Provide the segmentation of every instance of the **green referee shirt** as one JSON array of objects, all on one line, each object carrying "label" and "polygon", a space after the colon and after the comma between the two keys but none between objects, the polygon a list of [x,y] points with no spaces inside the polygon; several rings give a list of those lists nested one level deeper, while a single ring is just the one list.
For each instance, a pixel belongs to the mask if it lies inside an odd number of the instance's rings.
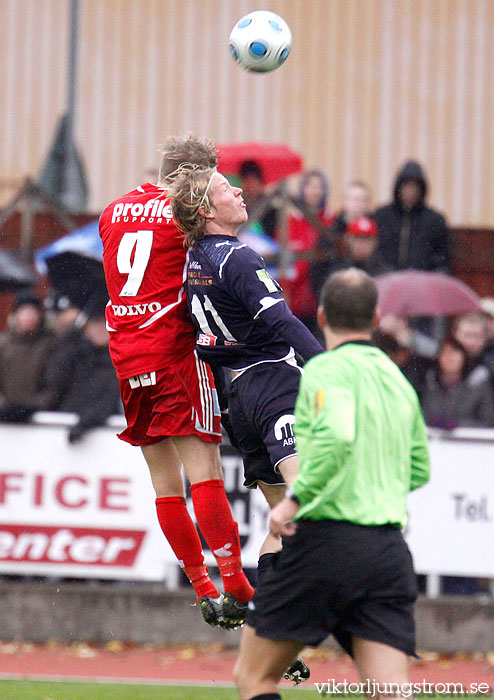
[{"label": "green referee shirt", "polygon": [[398,368],[382,351],[365,341],[356,341],[343,344],[310,360],[304,370],[295,411],[295,429],[300,470],[292,487],[301,504],[296,519],[323,519],[344,520],[363,525],[393,524],[403,528],[407,521],[407,496],[409,491],[427,483],[430,471],[428,444],[424,421],[416,392]]}]

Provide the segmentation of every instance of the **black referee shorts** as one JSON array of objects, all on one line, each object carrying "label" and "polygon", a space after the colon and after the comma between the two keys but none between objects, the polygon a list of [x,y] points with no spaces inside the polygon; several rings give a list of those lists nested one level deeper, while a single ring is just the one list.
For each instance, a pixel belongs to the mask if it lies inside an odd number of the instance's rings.
[{"label": "black referee shorts", "polygon": [[294,420],[294,410],[300,382],[301,372],[300,368],[282,361],[262,363],[251,368],[234,380],[230,385],[229,406],[229,416],[236,441],[244,463],[244,485],[248,488],[256,488],[256,481],[272,485],[285,483],[277,467],[283,460],[296,454],[293,428]]},{"label": "black referee shorts", "polygon": [[351,523],[327,520],[318,521],[298,520],[296,534],[283,540],[283,549],[273,557],[272,567],[265,575],[249,608],[247,623],[254,628],[259,636],[274,640],[291,639],[308,646],[317,646],[332,633],[345,651],[352,655],[352,635],[388,645],[415,656],[415,630],[413,606],[417,593],[416,580],[411,555],[399,529],[391,526],[362,526]]}]

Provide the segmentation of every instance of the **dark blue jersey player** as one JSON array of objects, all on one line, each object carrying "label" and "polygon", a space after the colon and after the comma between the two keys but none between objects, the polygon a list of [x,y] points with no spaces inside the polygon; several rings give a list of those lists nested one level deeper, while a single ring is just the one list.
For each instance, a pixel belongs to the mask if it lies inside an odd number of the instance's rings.
[{"label": "dark blue jersey player", "polygon": [[[232,187],[226,179],[214,170],[199,170],[191,166],[177,175],[169,190],[176,222],[183,231],[188,246],[187,289],[188,305],[197,329],[197,353],[213,365],[231,368],[233,376],[230,388],[229,415],[236,441],[244,462],[245,485],[251,488],[259,485],[271,508],[284,498],[285,484],[291,484],[297,473],[297,460],[293,430],[295,405],[301,373],[295,359],[295,351],[307,360],[324,350],[302,323],[291,313],[282,296],[280,286],[267,274],[263,259],[236,238],[238,227],[248,219],[241,189]],[[281,550],[281,539],[269,533],[262,547],[258,571],[259,582],[270,569],[273,553]],[[299,657],[293,662],[284,675],[297,683],[308,678],[311,673]]]},{"label": "dark blue jersey player", "polygon": [[187,295],[189,308],[198,329],[197,348],[200,357],[213,365],[220,365],[233,369],[233,379],[230,387],[229,416],[237,444],[244,461],[245,485],[252,488],[259,484],[270,504],[276,503],[284,490],[275,487],[290,479],[290,471],[296,467],[293,415],[300,377],[300,370],[295,359],[295,351],[306,360],[321,351],[321,347],[309,331],[291,312],[281,294],[280,286],[267,274],[262,258],[235,238],[221,233],[204,236],[189,252]]},{"label": "dark blue jersey player", "polygon": [[267,273],[263,259],[249,247],[227,234],[210,234],[201,239],[188,253],[187,288],[188,306],[198,331],[197,348],[201,357],[213,365],[221,365],[241,373],[262,363],[293,362],[295,351],[306,360],[323,350],[305,326],[292,314],[282,295],[280,285]]},{"label": "dark blue jersey player", "polygon": [[[280,287],[267,273],[263,259],[236,237],[238,227],[247,220],[247,215],[240,189],[231,186],[225,178],[215,171],[202,171],[190,169],[177,177],[170,190],[175,219],[184,232],[189,247],[187,296],[190,311],[197,329],[197,352],[208,363],[233,369],[233,377],[230,389],[229,415],[236,441],[244,461],[245,485],[252,488],[259,485],[271,507],[284,497],[284,484],[293,481],[297,467],[293,429],[295,404],[301,373],[295,359],[295,352],[307,360],[322,351],[322,347],[302,323],[292,314],[282,296]],[[279,550],[281,543],[270,536],[263,546],[261,553]]]}]

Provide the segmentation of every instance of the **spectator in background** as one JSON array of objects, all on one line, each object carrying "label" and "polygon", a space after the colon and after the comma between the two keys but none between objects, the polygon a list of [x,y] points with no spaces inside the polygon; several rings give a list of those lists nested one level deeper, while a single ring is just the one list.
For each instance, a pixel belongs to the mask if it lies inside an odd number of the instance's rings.
[{"label": "spectator in background", "polygon": [[348,224],[343,237],[343,257],[337,264],[337,269],[345,269],[349,267],[355,267],[361,269],[371,276],[376,276],[389,271],[390,269],[377,249],[378,247],[378,228],[375,221],[367,217],[362,216],[354,220]]},{"label": "spectator in background", "polygon": [[322,264],[317,261],[312,265],[311,278],[314,291],[317,297],[327,276],[335,271],[355,267],[364,271],[371,276],[376,276],[388,272],[389,268],[378,251],[378,230],[375,221],[367,217],[360,217],[349,223],[343,236],[340,248],[341,256],[331,262],[327,261]]},{"label": "spectator in background", "polygon": [[45,300],[45,307],[49,316],[49,321],[50,327],[58,338],[62,339],[78,325],[78,321],[81,317],[81,308],[77,307],[67,295],[61,293],[53,288],[48,294]]},{"label": "spectator in background", "polygon": [[406,344],[403,338],[400,340],[390,332],[386,332],[380,328],[374,334],[373,338],[375,345],[388,355],[392,359],[415,389],[420,399],[424,391],[426,372],[430,368],[432,360],[418,354],[413,351],[410,345]]},{"label": "spectator in background", "polygon": [[46,328],[42,300],[31,291],[21,291],[15,297],[13,310],[9,318],[9,330],[0,337],[0,420],[15,422],[27,421],[35,410],[51,409],[55,396],[46,378],[48,363],[56,344],[56,339]]},{"label": "spectator in background", "polygon": [[453,336],[463,347],[467,355],[469,361],[472,368],[482,364],[485,351],[487,347],[488,337],[488,324],[487,317],[481,313],[469,313],[458,317],[454,320],[452,328]]},{"label": "spectator in background", "polygon": [[475,376],[477,373],[481,377],[487,372],[488,379],[490,384],[493,397],[494,397],[494,361],[492,349],[489,349],[489,318],[487,314],[483,313],[470,313],[457,317],[454,321],[452,327],[452,334],[455,338],[464,348],[467,356],[470,372],[473,376],[472,380],[475,381]]},{"label": "spectator in background", "polygon": [[379,250],[390,267],[396,270],[410,268],[422,270],[450,272],[451,266],[451,245],[449,232],[444,217],[439,213],[426,205],[427,184],[423,170],[420,164],[414,161],[408,161],[399,172],[395,180],[393,202],[376,210],[374,217],[379,227]]},{"label": "spectator in background", "polygon": [[243,192],[242,195],[246,206],[249,219],[253,219],[257,221],[261,224],[264,233],[273,238],[277,227],[277,210],[270,205],[270,201],[265,192],[263,171],[260,165],[254,160],[247,160],[241,163],[239,171],[239,175]]},{"label": "spectator in background", "polygon": [[61,405],[73,382],[76,369],[77,358],[82,342],[82,327],[87,322],[87,317],[80,307],[83,306],[82,299],[78,300],[80,306],[76,306],[68,296],[59,292],[55,289],[51,289],[45,300],[45,306],[48,310],[50,325],[56,336],[58,343],[48,366],[47,380],[52,388],[54,399],[53,409],[62,411]]},{"label": "spectator in background", "polygon": [[343,256],[347,256],[348,250],[344,243],[344,236],[350,224],[360,218],[368,215],[370,204],[370,189],[365,183],[355,180],[348,185],[345,191],[343,208],[334,218],[331,225],[319,238],[316,254],[316,260],[313,265],[311,275],[315,292],[318,297],[325,279],[334,271],[341,268],[338,264]]},{"label": "spectator in background", "polygon": [[487,339],[483,355],[483,361],[490,373],[491,377],[494,377],[494,298],[490,297],[482,299],[481,304],[484,314],[487,332]]},{"label": "spectator in background", "polygon": [[402,347],[409,348],[413,354],[426,358],[435,359],[437,356],[439,345],[436,341],[416,328],[412,327],[408,318],[394,314],[386,314],[380,319],[379,330],[393,336]]},{"label": "spectator in background", "polygon": [[328,209],[329,183],[324,173],[317,168],[306,172],[301,178],[297,207],[287,220],[287,247],[294,255],[295,259],[288,278],[281,281],[292,311],[313,333],[317,326],[315,317],[318,304],[318,300],[310,280],[311,261],[315,253],[321,234],[331,225],[333,218]]},{"label": "spectator in background", "polygon": [[424,388],[426,371],[430,368],[432,360],[436,358],[438,350],[437,342],[416,328],[412,327],[408,318],[394,314],[388,314],[381,317],[375,339],[376,345],[382,349],[399,367],[421,397]]},{"label": "spectator in background", "polygon": [[448,430],[458,427],[494,427],[494,402],[490,388],[487,368],[479,366],[474,372],[469,372],[468,359],[465,349],[454,337],[447,337],[441,345],[436,364],[427,373],[422,399],[422,408],[427,425]]},{"label": "spectator in background", "polygon": [[84,312],[86,320],[80,331],[75,327],[65,336],[65,342],[61,343],[50,364],[47,378],[57,395],[56,410],[78,414],[78,422],[70,429],[68,438],[71,443],[77,442],[91,429],[103,425],[110,416],[122,412],[120,400],[119,386],[108,350],[109,338],[104,315],[104,306],[95,301],[90,301]]},{"label": "spectator in background", "polygon": [[370,208],[371,192],[369,186],[363,182],[354,179],[346,188],[344,193],[343,208],[335,217],[330,230],[337,233],[341,236],[346,232],[348,225],[361,217],[369,216]]}]

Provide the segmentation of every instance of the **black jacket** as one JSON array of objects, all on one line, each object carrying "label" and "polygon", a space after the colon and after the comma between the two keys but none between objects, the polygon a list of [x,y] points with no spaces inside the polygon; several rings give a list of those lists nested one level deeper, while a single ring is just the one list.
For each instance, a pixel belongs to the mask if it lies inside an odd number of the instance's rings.
[{"label": "black jacket", "polygon": [[85,429],[103,425],[108,417],[121,412],[119,386],[107,347],[95,347],[79,330],[73,329],[63,338],[58,349],[53,355],[48,372],[48,382],[57,395],[57,404],[54,410],[77,413],[79,417],[79,424]]},{"label": "black jacket", "polygon": [[[374,214],[379,230],[379,251],[386,262],[395,270],[409,268],[421,270],[449,272],[451,267],[451,244],[450,235],[444,218],[441,214],[426,206],[425,201],[427,190],[427,183],[421,166],[413,161],[408,161],[399,173],[395,181],[393,202],[378,209]],[[414,180],[421,186],[421,196],[419,202],[410,210],[405,210],[399,199],[399,190],[403,182]]]}]

